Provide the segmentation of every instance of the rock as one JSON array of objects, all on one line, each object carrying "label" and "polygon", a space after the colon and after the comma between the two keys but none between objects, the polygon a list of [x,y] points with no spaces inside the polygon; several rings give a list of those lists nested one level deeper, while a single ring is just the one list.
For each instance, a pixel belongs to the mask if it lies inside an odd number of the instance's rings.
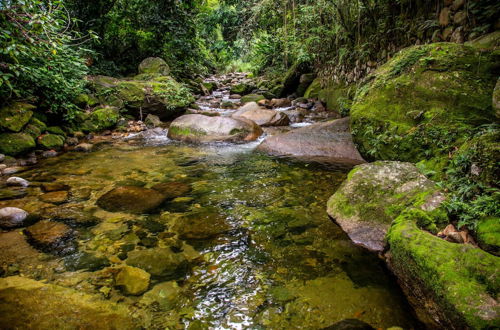
[{"label": "rock", "polygon": [[53,150],[45,150],[47,151],[43,151],[41,155],[42,158],[52,158],[57,156],[58,155],[57,151]]},{"label": "rock", "polygon": [[448,26],[450,22],[450,11],[448,7],[444,7],[441,11],[439,15],[439,24],[444,27]]},{"label": "rock", "polygon": [[497,256],[500,256],[500,219],[497,217],[489,217],[481,220],[477,224],[476,235],[477,241],[480,247],[484,250],[488,252]]},{"label": "rock", "polygon": [[307,110],[300,108],[295,108],[297,109],[283,111],[283,113],[287,115],[290,121],[290,123],[298,123],[303,121],[308,112],[307,111]]},{"label": "rock", "polygon": [[115,278],[115,285],[121,288],[124,293],[130,295],[139,295],[143,293],[148,289],[150,281],[150,274],[143,270],[139,268],[127,266],[123,266],[118,273]]},{"label": "rock", "polygon": [[232,118],[244,118],[250,120],[254,122],[260,126],[287,126],[289,123],[289,118],[285,113],[273,110],[262,108],[255,102],[250,102],[252,103],[248,103],[232,114]]},{"label": "rock", "polygon": [[239,94],[231,94],[229,97],[229,99],[241,99],[242,96]]},{"label": "rock", "polygon": [[368,324],[360,320],[356,319],[345,319],[330,326],[322,329],[323,330],[375,330],[375,328],[374,328]]},{"label": "rock", "polygon": [[25,220],[27,219],[29,214],[25,211],[19,208],[13,207],[6,207],[0,209],[0,227],[9,229],[10,228],[14,228],[19,227],[23,225]]},{"label": "rock", "polygon": [[191,191],[191,187],[188,184],[180,182],[163,182],[165,183],[160,183],[153,186],[151,188],[162,193],[165,198],[168,199],[173,199],[175,198],[184,196]]},{"label": "rock", "polygon": [[11,166],[13,167],[8,167],[3,169],[2,172],[3,175],[9,175],[21,172],[25,170],[26,170],[26,168],[22,166]]},{"label": "rock", "polygon": [[118,212],[145,213],[153,210],[159,207],[166,199],[162,194],[155,190],[132,186],[124,186],[122,187],[117,187],[103,195],[97,200],[97,205],[105,210],[113,212]]},{"label": "rock", "polygon": [[0,152],[7,155],[12,156],[16,156],[27,152],[35,148],[36,145],[34,139],[30,135],[23,133],[0,133]]},{"label": "rock", "polygon": [[433,216],[422,211],[408,210],[396,217],[386,238],[391,249],[386,255],[389,266],[396,276],[409,301],[415,309],[417,314],[427,328],[460,329],[482,329],[490,327],[495,328],[500,327],[500,312],[496,298],[499,292],[499,277],[500,259],[471,245],[450,243],[427,232],[418,228],[417,224],[423,216]]},{"label": "rock", "polygon": [[38,137],[37,140],[37,144],[42,148],[50,150],[51,149],[59,149],[63,147],[64,145],[65,139],[63,136],[52,134],[45,134],[43,135]]},{"label": "rock", "polygon": [[0,328],[7,329],[105,329],[140,329],[138,322],[131,317],[127,307],[107,300],[103,300],[98,296],[93,295],[51,284],[47,284],[24,277],[14,276],[0,279],[0,309],[2,313],[0,320]]},{"label": "rock", "polygon": [[241,103],[246,104],[244,103],[254,102],[258,102],[262,100],[265,100],[265,98],[263,95],[257,94],[250,94],[243,96],[241,99]]},{"label": "rock", "polygon": [[453,18],[454,24],[458,25],[462,25],[462,24],[466,23],[467,17],[467,13],[464,11],[458,11],[460,12],[456,12]]},{"label": "rock", "polygon": [[451,36],[450,41],[456,43],[464,43],[465,40],[464,31],[463,27],[457,27],[453,32]]},{"label": "rock", "polygon": [[168,76],[170,73],[170,69],[168,65],[163,59],[156,57],[151,57],[144,59],[139,65],[138,70],[139,74],[156,74],[162,76]]},{"label": "rock", "polygon": [[269,102],[269,106],[273,108],[278,108],[287,107],[291,106],[291,100],[287,98],[283,98],[279,99],[273,99]]},{"label": "rock", "polygon": [[318,162],[332,165],[344,168],[349,168],[353,166],[364,162],[353,143],[349,129],[349,118],[346,118],[338,120],[315,124],[294,130],[287,133],[274,136],[267,138],[262,144],[258,146],[257,150],[263,152],[276,156],[283,157],[289,157],[293,159],[310,162]]},{"label": "rock", "polygon": [[159,117],[152,114],[148,114],[144,122],[145,123],[147,127],[157,127],[162,126],[162,122]]},{"label": "rock", "polygon": [[45,193],[40,196],[40,200],[44,202],[49,203],[55,204],[57,205],[62,204],[67,202],[69,198],[69,192],[67,191],[55,191],[51,192]]},{"label": "rock", "polygon": [[307,74],[311,71],[309,63],[303,62],[301,63],[297,63],[290,67],[287,72],[283,80],[283,88],[280,96],[287,96],[292,94],[298,90],[300,83],[300,79],[303,74]]},{"label": "rock", "polygon": [[79,142],[78,138],[74,137],[69,137],[66,139],[66,143],[70,146],[76,146]]},{"label": "rock", "polygon": [[[15,265],[18,266],[20,273],[29,273],[33,274],[33,269],[41,269],[42,272],[47,270],[46,265],[43,260],[43,254],[32,247],[26,240],[26,236],[21,232],[17,230],[1,233],[0,234],[0,271],[7,271],[1,275],[3,276],[14,275],[14,273],[9,273],[8,269]],[[45,267],[40,267],[43,263]]]},{"label": "rock", "polygon": [[462,8],[465,4],[465,0],[455,0],[452,5],[451,8],[454,11],[456,11]]},{"label": "rock", "polygon": [[127,265],[140,268],[157,277],[164,278],[170,278],[174,279],[185,274],[188,265],[185,257],[180,253],[175,253],[169,248],[153,248],[153,249],[129,251],[126,261]]},{"label": "rock", "polygon": [[8,200],[21,198],[27,195],[27,193],[26,189],[0,189],[0,200]]},{"label": "rock", "polygon": [[206,207],[202,210],[195,211],[176,218],[171,224],[170,229],[174,232],[176,232],[181,239],[190,240],[209,239],[228,231],[231,227],[226,221],[224,216],[219,214],[215,208]]},{"label": "rock", "polygon": [[19,177],[9,177],[6,182],[8,186],[14,186],[27,187],[30,185],[29,181]]},{"label": "rock", "polygon": [[43,250],[48,250],[48,251],[65,249],[70,242],[67,241],[72,237],[73,233],[70,227],[62,223],[47,220],[43,220],[25,229],[25,233],[34,246],[39,247]]},{"label": "rock", "polygon": [[43,183],[41,186],[42,191],[45,192],[66,191],[70,190],[70,186],[62,183]]},{"label": "rock", "polygon": [[499,49],[500,47],[500,31],[497,30],[497,31],[487,34],[466,43],[466,45],[474,47],[481,50],[490,50],[490,51]]},{"label": "rock", "polygon": [[[348,174],[348,178],[342,184],[328,202],[327,212],[340,226],[348,235],[354,243],[373,251],[383,251],[385,247],[385,236],[392,222],[402,211],[411,206],[430,212],[438,208],[444,200],[444,196],[439,192],[435,183],[429,180],[411,163],[393,162],[385,161],[358,165]],[[437,227],[435,222],[422,220],[421,225],[430,231],[437,233]],[[443,216],[442,222],[447,222],[447,217]]]},{"label": "rock", "polygon": [[[492,123],[496,118],[491,106],[491,95],[498,78],[494,73],[495,64],[494,55],[489,52],[484,52],[472,47],[451,43],[437,43],[407,48],[403,50],[376,71],[372,80],[358,90],[350,112],[353,136],[361,154],[368,159],[393,160],[416,162],[434,157],[447,158],[449,151],[459,147],[464,141],[464,136],[473,131],[480,125]],[[436,140],[443,141],[437,145]]]},{"label": "rock", "polygon": [[165,282],[155,285],[151,290],[144,294],[140,301],[141,304],[148,306],[153,305],[159,306],[160,310],[166,311],[170,310],[176,307],[178,303],[182,290],[179,286],[176,281],[168,281],[170,282]]},{"label": "rock", "polygon": [[90,253],[84,252],[78,252],[68,256],[64,258],[64,264],[67,270],[72,271],[81,270],[96,271],[101,269],[110,265],[108,259],[104,257],[100,257]]},{"label": "rock", "polygon": [[33,115],[33,111],[36,107],[30,104],[17,102],[0,108],[0,127],[15,132],[20,132],[23,127],[27,124]]},{"label": "rock", "polygon": [[5,157],[5,155],[1,154],[0,155],[0,163],[4,161]]},{"label": "rock", "polygon": [[75,146],[74,150],[78,152],[91,152],[94,146],[93,144],[87,143],[82,143]]},{"label": "rock", "polygon": [[188,142],[202,143],[219,141],[222,142],[239,142],[256,140],[263,132],[258,125],[249,120],[238,118],[238,119],[226,117],[212,117],[201,115],[193,114],[182,116],[173,121],[168,132],[168,137],[172,139]]},{"label": "rock", "polygon": [[233,85],[230,90],[230,92],[231,94],[241,96],[239,97],[240,99],[242,95],[245,95],[251,93],[254,87],[250,85],[244,83],[240,83],[240,84]]},{"label": "rock", "polygon": [[81,126],[81,130],[84,132],[96,132],[115,127],[120,117],[120,115],[117,107],[107,106],[95,108],[89,115],[88,113]]},{"label": "rock", "polygon": [[89,211],[85,211],[81,205],[77,205],[65,204],[67,205],[48,208],[43,209],[40,215],[44,218],[60,221],[67,223],[70,225],[83,226],[87,227],[92,226],[98,223],[99,219],[91,214]]}]

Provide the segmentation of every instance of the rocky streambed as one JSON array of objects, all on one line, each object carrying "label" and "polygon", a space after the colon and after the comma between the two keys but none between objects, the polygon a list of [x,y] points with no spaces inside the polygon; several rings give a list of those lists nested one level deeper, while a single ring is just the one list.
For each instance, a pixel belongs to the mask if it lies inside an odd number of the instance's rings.
[{"label": "rocky streambed", "polygon": [[[348,167],[364,161],[359,157],[334,148],[335,157],[318,158],[318,154],[302,155],[298,158],[317,158],[315,163],[297,163],[288,161],[289,151],[284,152],[276,158],[255,150],[265,136],[260,133],[254,138],[204,144],[188,144],[167,138],[165,129],[157,128],[133,134],[111,135],[87,153],[70,152],[40,161],[33,167],[20,169],[15,175],[21,178],[2,188],[13,193],[1,199],[0,267],[0,327],[5,328],[34,328],[207,329],[321,329],[337,323],[386,328],[393,327],[416,328],[420,326],[394,279],[377,256],[356,245],[328,216],[325,206],[328,198],[346,178],[345,167],[324,167],[332,158],[347,159],[343,164]],[[260,103],[259,118],[277,119],[284,127],[261,128],[268,135],[290,130],[301,137],[299,126],[315,125],[314,105],[303,105],[310,115],[298,121],[291,118],[290,111],[302,111],[300,105],[274,100],[276,107]],[[232,116],[241,101],[229,91],[234,82],[230,80],[209,96],[201,99],[191,115],[230,118],[243,123],[247,120]],[[340,127],[339,141],[345,144],[347,138]],[[266,111],[285,112],[287,117],[274,113],[271,117]],[[227,129],[225,135],[242,135]],[[238,82],[245,76],[232,76]]]}]

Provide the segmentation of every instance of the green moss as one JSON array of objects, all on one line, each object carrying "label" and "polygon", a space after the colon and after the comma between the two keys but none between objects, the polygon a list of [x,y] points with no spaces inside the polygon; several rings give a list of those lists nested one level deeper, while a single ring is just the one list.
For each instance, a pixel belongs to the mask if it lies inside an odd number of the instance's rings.
[{"label": "green moss", "polygon": [[206,135],[206,132],[201,131],[197,130],[193,130],[189,128],[186,127],[186,128],[174,126],[172,126],[169,128],[169,132],[175,136],[175,135],[180,136],[202,136]]},{"label": "green moss", "polygon": [[37,140],[37,144],[41,147],[48,150],[53,149],[57,149],[61,148],[64,144],[65,138],[62,136],[54,134],[47,134],[40,136]]},{"label": "green moss", "polygon": [[202,82],[202,84],[206,89],[209,93],[210,93],[215,90],[217,86],[216,83],[212,82]]},{"label": "green moss", "polygon": [[258,94],[251,94],[244,96],[241,98],[241,102],[244,103],[253,102],[257,102],[261,100],[263,100],[266,98],[262,95]]},{"label": "green moss", "polygon": [[84,108],[88,107],[92,107],[98,104],[100,102],[99,101],[94,95],[90,94],[80,94],[75,98],[74,103],[80,107]]},{"label": "green moss", "polygon": [[15,132],[19,132],[29,121],[33,114],[33,111],[36,107],[30,104],[22,103],[14,103],[0,108],[0,127]]},{"label": "green moss", "polygon": [[117,86],[116,91],[117,92],[116,96],[120,99],[127,105],[137,107],[141,106],[145,98],[146,94],[144,88],[145,86],[143,82],[135,81],[120,81]]},{"label": "green moss", "polygon": [[500,217],[489,217],[479,221],[477,225],[476,234],[477,239],[480,246],[486,250],[495,254],[498,256],[500,253]]},{"label": "green moss", "polygon": [[233,85],[231,88],[230,93],[233,94],[245,95],[251,93],[252,89],[253,91],[253,86],[247,84],[241,83],[239,84]]},{"label": "green moss", "polygon": [[85,132],[92,132],[99,131],[112,128],[116,125],[120,117],[118,110],[114,107],[104,107],[102,108],[98,108],[91,113],[81,125],[80,129]]},{"label": "green moss", "polygon": [[316,78],[309,86],[305,92],[304,95],[304,97],[308,99],[311,98],[319,98],[319,94],[322,88],[321,84],[321,80],[320,78]]},{"label": "green moss", "polygon": [[27,152],[36,147],[34,139],[28,134],[22,133],[2,133],[0,136],[0,152],[7,155],[14,156],[22,154]]},{"label": "green moss", "polygon": [[156,57],[150,57],[148,58],[147,58],[141,62],[138,69],[140,74],[156,74],[160,75],[165,76],[170,74],[170,69],[168,65],[163,59]]},{"label": "green moss", "polygon": [[49,126],[51,127],[47,127],[46,130],[47,132],[63,136],[66,136],[66,133],[61,127],[57,126]]},{"label": "green moss", "polygon": [[477,126],[491,122],[494,117],[491,105],[491,95],[496,79],[493,74],[494,58],[490,53],[480,53],[473,48],[457,44],[439,43],[407,48],[378,70],[357,92],[351,113],[351,124],[355,140],[363,156],[369,159],[399,160],[416,162],[446,155],[456,147],[463,143]]},{"label": "green moss", "polygon": [[497,317],[499,310],[495,300],[500,289],[500,281],[498,271],[500,267],[500,259],[470,245],[458,244],[451,243],[418,229],[415,223],[425,218],[420,211],[409,210],[400,215],[394,222],[387,236],[391,254],[391,264],[399,276],[412,283],[419,283],[419,292],[429,292],[432,297],[444,310],[447,317],[458,328],[469,328],[478,329],[500,326],[500,321]]}]

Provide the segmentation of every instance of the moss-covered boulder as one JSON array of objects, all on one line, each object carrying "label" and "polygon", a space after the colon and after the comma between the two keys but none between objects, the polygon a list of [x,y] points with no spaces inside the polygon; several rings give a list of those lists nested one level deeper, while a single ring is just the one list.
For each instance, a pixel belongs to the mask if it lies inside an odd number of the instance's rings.
[{"label": "moss-covered boulder", "polygon": [[54,134],[45,134],[37,138],[37,143],[41,148],[49,150],[52,149],[59,149],[63,147],[64,145],[65,139],[63,136]]},{"label": "moss-covered boulder", "polygon": [[28,134],[22,133],[2,133],[0,136],[0,153],[5,154],[10,156],[14,156],[22,154],[27,152],[35,148],[36,144],[34,138]]},{"label": "moss-covered boulder", "polygon": [[112,128],[116,125],[120,117],[119,110],[115,107],[104,106],[106,107],[100,107],[95,109],[92,113],[88,114],[81,125],[80,129],[85,132],[94,132]]},{"label": "moss-covered boulder", "polygon": [[20,132],[23,127],[27,124],[33,115],[33,111],[36,107],[30,104],[17,102],[9,105],[5,106],[0,109],[0,127],[13,132]]},{"label": "moss-covered boulder", "polygon": [[497,79],[494,73],[497,57],[494,52],[482,51],[472,47],[451,43],[437,43],[406,48],[397,54],[392,60],[380,67],[364,86],[358,89],[351,112],[353,134],[362,154],[366,157],[373,159],[410,161],[415,162],[424,159],[445,155],[468,139],[468,135],[479,125],[491,123],[495,117],[491,104],[491,95]]},{"label": "moss-covered boulder", "polygon": [[[283,82],[283,88],[280,96],[284,97],[294,93],[298,90],[300,84],[301,76],[307,74],[311,72],[311,68],[310,63],[306,62],[299,62],[291,66],[286,73]],[[306,87],[302,93],[305,92]]]},{"label": "moss-covered boulder", "polygon": [[95,95],[91,94],[80,94],[75,98],[74,103],[80,107],[83,108],[92,107],[98,104],[99,102],[98,98]]},{"label": "moss-covered boulder", "polygon": [[418,228],[416,224],[422,216],[427,216],[422,210],[409,210],[396,218],[387,236],[390,249],[387,255],[390,268],[396,275],[410,302],[416,309],[418,316],[431,328],[454,329],[494,329],[500,327],[500,306],[496,300],[500,291],[500,258],[470,245],[450,243]]},{"label": "moss-covered boulder", "polygon": [[321,80],[320,78],[317,78],[313,80],[313,81],[308,87],[305,92],[303,96],[308,99],[311,98],[319,98],[319,93],[321,90],[322,89]]},{"label": "moss-covered boulder", "polygon": [[265,99],[266,98],[262,95],[258,94],[250,94],[243,96],[241,99],[241,103],[257,102]]},{"label": "moss-covered boulder", "polygon": [[429,180],[411,163],[381,161],[377,162],[358,165],[349,173],[347,178],[329,200],[327,206],[327,212],[342,228],[355,243],[374,251],[382,251],[385,247],[385,236],[393,220],[402,212],[409,207],[413,207],[435,212],[434,218],[421,218],[418,225],[430,231],[437,232],[437,226],[441,222],[446,222],[447,218],[444,212],[437,208],[444,200],[444,196],[439,192],[435,183]]},{"label": "moss-covered boulder", "polygon": [[145,59],[140,63],[138,68],[139,74],[155,74],[163,76],[166,76],[170,74],[170,69],[168,65],[163,59],[156,57],[150,57]]},{"label": "moss-covered boulder", "polygon": [[212,93],[217,87],[217,84],[214,82],[202,82],[201,85],[205,88],[208,93]]},{"label": "moss-covered boulder", "polygon": [[500,256],[500,218],[492,216],[493,217],[488,217],[479,221],[476,226],[476,236],[478,243],[482,249],[491,253],[497,256]]},{"label": "moss-covered boulder", "polygon": [[24,277],[14,276],[0,279],[0,325],[1,329],[137,329],[141,328],[138,321],[132,317],[126,306],[101,299],[99,296],[87,294],[52,284],[47,284]]},{"label": "moss-covered boulder", "polygon": [[60,127],[58,126],[50,126],[46,128],[46,131],[49,133],[56,134],[61,136],[65,136],[67,135],[65,131]]},{"label": "moss-covered boulder", "polygon": [[230,92],[231,94],[246,95],[250,93],[251,93],[254,88],[252,85],[244,83],[238,83],[240,84],[233,85],[230,90]]}]

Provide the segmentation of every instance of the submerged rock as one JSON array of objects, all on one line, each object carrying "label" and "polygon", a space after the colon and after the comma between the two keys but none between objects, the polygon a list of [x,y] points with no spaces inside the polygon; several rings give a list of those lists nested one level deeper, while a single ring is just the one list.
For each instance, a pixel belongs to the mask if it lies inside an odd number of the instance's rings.
[{"label": "submerged rock", "polygon": [[86,252],[78,252],[68,256],[64,258],[64,264],[67,270],[72,271],[81,270],[96,271],[110,265],[110,263],[107,258],[98,256],[94,254]]},{"label": "submerged rock", "polygon": [[349,128],[349,117],[337,120],[315,124],[294,130],[287,133],[273,136],[266,139],[256,150],[264,152],[272,155],[282,157],[288,157],[304,161],[311,161],[335,165],[343,167],[351,167],[355,165],[363,163],[364,161],[353,143]]},{"label": "submerged rock", "polygon": [[54,191],[52,192],[48,192],[40,196],[40,200],[47,203],[50,203],[58,205],[67,202],[69,198],[69,192],[67,191]]},{"label": "submerged rock", "polygon": [[191,240],[206,239],[215,237],[227,231],[231,228],[227,222],[225,217],[219,214],[215,208],[207,207],[201,210],[185,214],[176,218],[171,224],[171,230],[177,233],[181,239]]},{"label": "submerged rock", "polygon": [[125,186],[121,187],[117,187],[103,195],[97,200],[97,205],[102,208],[108,211],[115,212],[121,211],[135,213],[144,213],[158,208],[165,200],[165,196],[156,190],[133,186]]},{"label": "submerged rock", "polygon": [[[355,243],[374,251],[382,251],[385,246],[385,236],[393,220],[404,210],[409,207],[417,207],[430,211],[436,209],[445,198],[439,193],[436,184],[428,179],[411,163],[391,162],[387,161],[358,165],[350,172],[347,179],[342,184],[328,202],[327,212],[342,228]],[[436,223],[431,222],[423,224],[428,230],[437,231]]]},{"label": "submerged rock", "polygon": [[17,276],[0,278],[0,309],[2,316],[0,320],[0,328],[7,329],[116,329],[136,329],[140,328],[137,323],[130,315],[129,311],[126,307],[107,300],[103,300],[98,296],[91,295],[70,289]]},{"label": "submerged rock", "polygon": [[77,205],[65,204],[67,205],[54,207],[46,208],[41,211],[41,216],[48,219],[57,220],[67,223],[71,225],[82,226],[92,226],[99,222],[99,219],[91,214],[91,212],[83,210],[83,206]]},{"label": "submerged rock", "polygon": [[115,278],[115,285],[121,288],[125,294],[134,295],[139,295],[143,293],[148,289],[150,281],[150,274],[143,270],[139,268],[127,266],[123,266]]},{"label": "submerged rock", "polygon": [[69,241],[73,233],[70,227],[62,223],[46,220],[42,220],[24,230],[29,239],[35,246],[39,247],[43,250],[56,251],[60,252],[65,249],[70,245]]},{"label": "submerged rock", "polygon": [[41,186],[42,191],[45,192],[66,191],[70,190],[70,186],[62,183],[43,183]]},{"label": "submerged rock", "polygon": [[179,182],[163,182],[165,183],[160,183],[153,186],[151,188],[163,194],[166,199],[173,199],[179,197],[184,196],[191,191],[191,189],[190,185],[185,183]]},{"label": "submerged rock", "polygon": [[159,306],[161,310],[167,311],[175,308],[180,298],[182,290],[175,281],[171,281],[167,282],[164,282],[156,285],[149,291],[144,294],[140,301],[141,304],[148,306],[154,304]]},{"label": "submerged rock", "polygon": [[231,116],[234,118],[243,118],[248,119],[252,121],[261,126],[287,126],[290,122],[289,118],[285,113],[274,110],[267,109],[260,107],[256,102],[248,103],[242,107]]},{"label": "submerged rock", "polygon": [[128,257],[126,260],[127,265],[140,268],[157,277],[166,278],[177,278],[185,274],[188,264],[187,260],[183,254],[174,252],[169,248],[152,248],[154,249],[138,250],[132,251],[128,253]]},{"label": "submerged rock", "polygon": [[13,207],[6,207],[0,209],[0,227],[9,229],[10,228],[14,228],[19,227],[23,225],[25,220],[27,219],[29,214],[25,211],[19,208]]},{"label": "submerged rock", "polygon": [[240,118],[218,117],[212,117],[195,114],[181,116],[173,121],[168,132],[168,137],[175,140],[198,143],[215,142],[239,142],[256,140],[262,133],[261,128],[252,121]]}]

